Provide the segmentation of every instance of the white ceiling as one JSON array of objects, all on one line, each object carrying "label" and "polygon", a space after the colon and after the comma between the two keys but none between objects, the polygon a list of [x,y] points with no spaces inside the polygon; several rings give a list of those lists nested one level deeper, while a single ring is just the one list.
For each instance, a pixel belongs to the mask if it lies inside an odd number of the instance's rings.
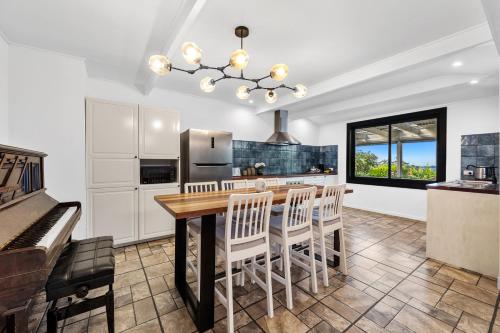
[{"label": "white ceiling", "polygon": [[[202,72],[192,76],[173,71],[169,76],[154,78],[147,69],[147,59],[152,52],[168,52],[177,67],[192,68],[183,61],[179,48],[183,41],[195,41],[204,51],[203,63],[212,66],[226,65],[230,53],[239,46],[239,41],[234,35],[234,26],[247,25],[250,29],[250,36],[245,39],[245,47],[251,56],[246,74],[255,77],[265,76],[274,63],[288,63],[290,71],[286,84],[302,83],[308,86],[310,95],[314,96],[315,88],[344,74],[416,48],[481,24],[486,21],[480,0],[435,0],[431,1],[411,0],[318,0],[314,1],[292,0],[256,0],[252,1],[232,0],[147,0],[143,1],[123,0],[37,0],[0,0],[0,29],[11,42],[30,45],[86,58],[89,76],[120,81],[129,85],[146,86],[148,79],[155,88],[171,89],[191,94],[206,96],[199,88],[199,80],[205,76],[218,73]],[[359,96],[381,93],[401,86],[428,82],[430,88],[446,87],[442,82],[446,77],[448,86],[454,82],[478,76],[486,78],[498,74],[498,58],[491,44],[480,47],[465,46],[460,50],[400,69],[346,86],[297,103],[287,101],[279,107],[288,107],[295,118],[304,117],[319,122],[333,113],[320,108],[326,103],[350,103],[352,107],[361,107],[362,103],[354,103]],[[231,80],[221,82],[209,97],[240,104],[249,104],[236,98],[234,92],[241,83]],[[251,95],[256,109],[269,110],[260,91]],[[453,58],[463,59],[465,65],[458,70],[448,65]],[[493,84],[488,85],[484,82],[475,89],[491,89]],[[414,87],[412,96],[423,93]],[[279,89],[280,98],[288,92]],[[264,84],[274,84],[269,78]]]}]

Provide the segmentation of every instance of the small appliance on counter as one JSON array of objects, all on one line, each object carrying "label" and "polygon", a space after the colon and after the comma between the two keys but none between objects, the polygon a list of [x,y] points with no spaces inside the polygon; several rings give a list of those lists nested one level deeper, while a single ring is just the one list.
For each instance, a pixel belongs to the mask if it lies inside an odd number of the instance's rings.
[{"label": "small appliance on counter", "polygon": [[487,181],[491,181],[493,184],[497,184],[497,180],[495,172],[495,169],[498,167],[492,166],[483,166],[467,165],[467,166],[464,173],[464,175],[467,170],[471,170],[471,168],[475,168],[473,172],[475,180]]},{"label": "small appliance on counter", "polygon": [[140,184],[155,184],[170,183],[174,183],[178,182],[177,175],[177,168],[178,160],[158,159],[140,159]]},{"label": "small appliance on counter", "polygon": [[239,168],[232,168],[232,175],[233,177],[237,177],[241,176],[241,169]]}]

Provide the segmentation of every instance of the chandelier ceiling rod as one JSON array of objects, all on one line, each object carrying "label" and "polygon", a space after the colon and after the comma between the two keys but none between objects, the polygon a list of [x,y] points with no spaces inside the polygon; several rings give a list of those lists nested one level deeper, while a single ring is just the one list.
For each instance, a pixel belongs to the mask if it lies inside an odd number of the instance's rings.
[{"label": "chandelier ceiling rod", "polygon": [[[283,84],[272,87],[265,87],[260,84],[261,81],[270,78],[279,81],[283,80],[288,74],[288,66],[284,64],[276,64],[271,69],[270,74],[259,78],[249,78],[244,76],[243,69],[247,66],[249,58],[248,54],[243,48],[243,39],[249,36],[249,29],[244,26],[239,26],[235,28],[235,34],[240,40],[240,49],[234,51],[231,55],[229,63],[224,66],[214,67],[201,64],[202,51],[196,44],[189,42],[183,44],[182,49],[183,56],[188,64],[198,64],[198,68],[192,69],[185,69],[173,66],[168,58],[163,55],[154,55],[150,57],[149,62],[150,69],[159,75],[166,75],[172,70],[180,71],[192,75],[201,70],[216,70],[222,75],[218,78],[206,77],[201,80],[200,87],[204,92],[212,92],[215,88],[215,84],[220,81],[228,79],[233,79],[251,82],[256,85],[252,88],[242,85],[238,88],[236,94],[239,99],[247,99],[251,91],[258,90],[267,90],[265,98],[268,103],[274,103],[277,99],[276,89],[284,89],[291,90],[294,96],[298,98],[304,97],[307,92],[307,88],[299,83],[294,88]],[[240,75],[236,76],[226,73],[227,67],[232,67],[240,70]]]}]

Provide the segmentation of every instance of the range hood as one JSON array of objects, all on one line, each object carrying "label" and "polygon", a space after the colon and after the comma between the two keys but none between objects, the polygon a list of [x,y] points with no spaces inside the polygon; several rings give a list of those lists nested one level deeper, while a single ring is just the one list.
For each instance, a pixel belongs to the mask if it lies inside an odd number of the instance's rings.
[{"label": "range hood", "polygon": [[274,121],[274,132],[266,141],[267,144],[280,145],[300,145],[301,143],[294,137],[288,133],[288,111],[284,110],[275,110]]}]

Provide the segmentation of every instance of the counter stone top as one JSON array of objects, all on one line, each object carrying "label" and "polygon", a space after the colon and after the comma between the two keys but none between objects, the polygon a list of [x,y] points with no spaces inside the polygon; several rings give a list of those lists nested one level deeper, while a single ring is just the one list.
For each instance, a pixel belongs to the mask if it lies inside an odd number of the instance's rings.
[{"label": "counter stone top", "polygon": [[499,184],[495,184],[479,182],[469,181],[452,181],[450,182],[444,182],[428,184],[426,189],[446,190],[467,192],[480,193],[500,195]]}]

